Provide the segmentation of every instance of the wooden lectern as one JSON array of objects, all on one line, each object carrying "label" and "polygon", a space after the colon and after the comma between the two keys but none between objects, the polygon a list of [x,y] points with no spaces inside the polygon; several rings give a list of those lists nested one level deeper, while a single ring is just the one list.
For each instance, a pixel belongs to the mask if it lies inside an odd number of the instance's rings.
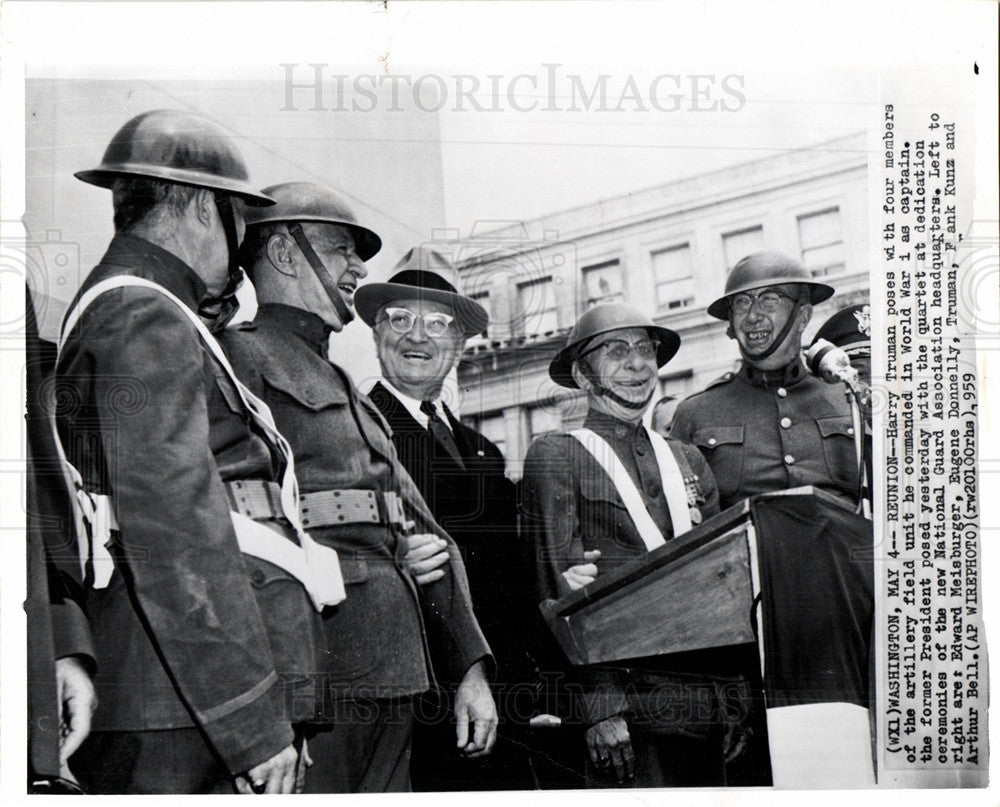
[{"label": "wooden lectern", "polygon": [[540,606],[543,617],[570,662],[578,666],[751,642],[755,640],[752,624],[753,591],[747,530],[750,524],[750,501],[746,500],[649,553],[646,557],[597,578],[594,583],[556,600],[545,600]]},{"label": "wooden lectern", "polygon": [[571,664],[584,666],[757,642],[761,656],[771,762],[776,787],[846,787],[874,785],[869,717],[871,648],[874,602],[872,522],[855,513],[853,506],[823,491],[806,487],[752,497],[719,514],[688,533],[648,553],[645,558],[598,577],[592,585],[540,605],[545,620]]},{"label": "wooden lectern", "polygon": [[873,606],[872,524],[841,499],[809,486],[752,497],[724,511],[682,536],[648,553],[646,557],[599,577],[591,585],[540,605],[545,621],[572,665],[596,664],[754,642],[758,639],[754,611],[755,592],[761,595],[767,646],[781,649],[782,657],[805,656],[830,654],[829,644],[847,628],[849,649],[834,655],[836,663],[866,663]]}]

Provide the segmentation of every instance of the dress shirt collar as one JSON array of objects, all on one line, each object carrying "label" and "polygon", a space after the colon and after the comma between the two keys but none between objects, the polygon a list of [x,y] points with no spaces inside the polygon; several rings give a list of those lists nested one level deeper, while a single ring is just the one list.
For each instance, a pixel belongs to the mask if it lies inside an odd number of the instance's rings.
[{"label": "dress shirt collar", "polygon": [[306,342],[310,348],[325,358],[328,350],[329,338],[332,328],[314,313],[282,303],[263,303],[258,308],[255,321],[263,321],[272,322]]},{"label": "dress shirt collar", "polygon": [[809,375],[800,355],[787,366],[779,369],[766,371],[754,368],[744,362],[740,368],[739,375],[751,385],[761,388],[791,387],[800,382]]},{"label": "dress shirt collar", "polygon": [[[409,396],[402,392],[383,377],[377,380],[393,393],[411,415],[423,428],[427,429],[429,422],[428,416],[420,409],[422,401]],[[435,401],[435,408],[438,412],[443,422],[448,426],[448,421],[444,416],[439,403]]]}]

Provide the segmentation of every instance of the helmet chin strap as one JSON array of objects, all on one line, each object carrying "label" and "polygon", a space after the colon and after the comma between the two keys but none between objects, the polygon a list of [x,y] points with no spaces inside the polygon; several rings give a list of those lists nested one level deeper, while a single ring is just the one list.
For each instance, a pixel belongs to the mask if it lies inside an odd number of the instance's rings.
[{"label": "helmet chin strap", "polygon": [[346,325],[354,319],[354,313],[346,304],[337,286],[323,262],[312,247],[299,222],[292,222],[287,224],[287,228],[301,251],[319,279],[343,325]]},{"label": "helmet chin strap", "polygon": [[748,350],[743,349],[746,356],[755,361],[765,360],[776,352],[782,345],[792,330],[799,311],[802,305],[801,300],[797,300],[782,329],[769,346],[759,353],[754,353]]},{"label": "helmet chin strap", "polygon": [[651,390],[648,396],[641,402],[637,402],[631,401],[619,395],[603,385],[593,376],[593,371],[589,364],[585,361],[581,361],[581,370],[591,385],[594,393],[599,396],[605,398],[625,408],[635,411],[645,409],[653,397],[653,391]]},{"label": "helmet chin strap", "polygon": [[211,320],[211,330],[221,330],[235,315],[239,306],[235,296],[236,292],[242,284],[243,274],[239,264],[239,242],[234,211],[229,196],[217,190],[214,194],[215,203],[226,238],[228,257],[228,274],[226,284],[218,295],[204,300],[199,307],[199,315]]},{"label": "helmet chin strap", "polygon": [[641,410],[647,407],[653,396],[652,391],[642,402],[633,402],[621,396],[600,384],[592,382],[593,387],[595,394],[606,398],[623,407],[633,410]]}]

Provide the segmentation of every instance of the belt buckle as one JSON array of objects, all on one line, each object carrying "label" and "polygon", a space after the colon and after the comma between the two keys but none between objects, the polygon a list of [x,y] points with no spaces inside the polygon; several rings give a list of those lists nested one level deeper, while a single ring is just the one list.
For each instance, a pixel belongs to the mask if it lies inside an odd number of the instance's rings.
[{"label": "belt buckle", "polygon": [[382,493],[382,499],[385,510],[384,522],[389,526],[402,527],[406,520],[401,498],[398,493],[391,491],[386,491]]},{"label": "belt buckle", "polygon": [[254,516],[253,508],[251,506],[249,492],[245,486],[243,481],[239,480],[232,482],[227,486],[231,494],[232,502],[240,514],[250,518]]}]

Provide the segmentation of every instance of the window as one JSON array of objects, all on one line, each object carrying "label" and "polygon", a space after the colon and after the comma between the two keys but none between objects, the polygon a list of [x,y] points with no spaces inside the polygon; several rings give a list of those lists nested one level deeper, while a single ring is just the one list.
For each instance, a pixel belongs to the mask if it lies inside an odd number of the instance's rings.
[{"label": "window", "polygon": [[657,307],[659,311],[679,310],[693,305],[695,300],[695,284],[692,265],[690,244],[684,244],[653,252],[651,256],[656,287]]},{"label": "window", "polygon": [[732,269],[741,259],[763,249],[763,227],[759,225],[722,235],[727,271]]},{"label": "window", "polygon": [[839,207],[834,207],[822,211],[797,217],[802,261],[810,271],[813,277],[825,277],[843,272],[845,264],[843,229]]},{"label": "window", "polygon": [[518,301],[524,333],[528,335],[537,334],[544,334],[558,329],[558,318],[554,285],[550,276],[540,279],[518,284]]},{"label": "window", "polygon": [[584,294],[584,311],[599,303],[618,302],[624,302],[623,277],[621,267],[618,260],[612,260],[583,268]]},{"label": "window", "polygon": [[500,413],[493,415],[485,416],[480,419],[477,426],[477,430],[484,436],[491,441],[505,454],[506,436],[506,429],[504,415]]},{"label": "window", "polygon": [[529,436],[532,441],[540,436],[551,433],[557,433],[562,431],[562,420],[560,414],[550,408],[542,407],[537,407],[529,410]]}]

